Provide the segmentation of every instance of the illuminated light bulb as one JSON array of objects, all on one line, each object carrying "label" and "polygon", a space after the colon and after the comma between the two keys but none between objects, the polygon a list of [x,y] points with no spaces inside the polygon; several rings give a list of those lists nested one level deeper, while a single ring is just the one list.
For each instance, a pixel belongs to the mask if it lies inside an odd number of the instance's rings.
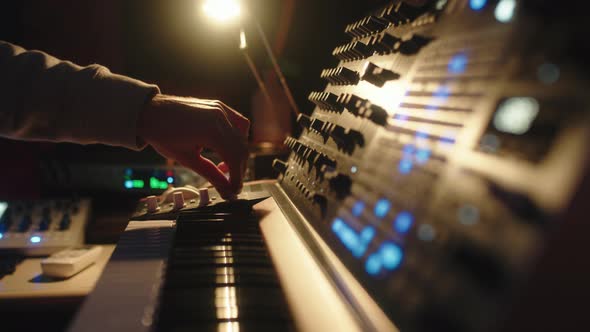
[{"label": "illuminated light bulb", "polygon": [[502,132],[518,135],[522,135],[528,131],[539,112],[540,105],[536,99],[529,97],[513,97],[507,99],[500,104],[494,116],[493,124],[496,129]]},{"label": "illuminated light bulb", "polygon": [[239,2],[235,0],[206,0],[203,5],[203,9],[207,16],[218,21],[222,22],[226,22],[230,20],[238,17],[241,13],[241,7]]},{"label": "illuminated light bulb", "polygon": [[499,22],[504,23],[510,22],[514,16],[516,8],[516,0],[501,0],[497,5],[494,12],[495,17]]}]

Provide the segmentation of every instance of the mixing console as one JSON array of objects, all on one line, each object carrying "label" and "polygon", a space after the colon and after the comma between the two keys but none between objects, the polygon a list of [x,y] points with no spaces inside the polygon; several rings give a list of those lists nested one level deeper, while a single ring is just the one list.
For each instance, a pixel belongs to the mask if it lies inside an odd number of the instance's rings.
[{"label": "mixing console", "polygon": [[282,173],[280,185],[313,226],[402,331],[474,330],[494,329],[512,292],[528,275],[529,269],[561,210],[566,208],[579,173],[588,126],[587,99],[580,92],[581,82],[571,71],[571,64],[560,63],[559,49],[546,53],[550,40],[542,44],[527,43],[544,28],[516,1],[422,1],[423,6],[398,1],[345,27],[351,41],[335,48],[333,54],[340,63],[322,71],[320,76],[328,83],[324,91],[310,92],[309,99],[316,107],[312,113],[296,119],[304,130],[299,138],[288,137],[284,143],[294,151],[286,162],[275,160],[275,168]]}]

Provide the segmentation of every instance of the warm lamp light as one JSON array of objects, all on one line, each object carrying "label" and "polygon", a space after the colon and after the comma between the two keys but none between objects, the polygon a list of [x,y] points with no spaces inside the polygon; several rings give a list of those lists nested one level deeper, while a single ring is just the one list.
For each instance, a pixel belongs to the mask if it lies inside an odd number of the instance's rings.
[{"label": "warm lamp light", "polygon": [[221,22],[225,22],[238,17],[241,13],[241,7],[239,1],[233,0],[206,0],[203,5],[203,10],[207,16],[213,19]]}]

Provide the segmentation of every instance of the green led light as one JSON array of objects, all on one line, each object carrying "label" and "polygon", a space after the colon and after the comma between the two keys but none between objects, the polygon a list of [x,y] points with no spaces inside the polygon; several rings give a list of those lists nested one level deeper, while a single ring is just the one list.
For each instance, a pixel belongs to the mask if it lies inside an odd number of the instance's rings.
[{"label": "green led light", "polygon": [[150,177],[150,188],[153,189],[167,189],[168,185],[169,184],[165,181],[158,180],[158,179],[154,177]]},{"label": "green led light", "polygon": [[144,184],[145,185],[143,180],[132,180],[133,188],[144,188]]}]

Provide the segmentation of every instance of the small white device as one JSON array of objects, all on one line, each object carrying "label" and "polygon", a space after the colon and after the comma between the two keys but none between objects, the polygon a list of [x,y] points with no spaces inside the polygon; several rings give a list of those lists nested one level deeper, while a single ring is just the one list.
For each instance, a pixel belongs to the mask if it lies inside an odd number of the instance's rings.
[{"label": "small white device", "polygon": [[99,257],[103,247],[97,246],[84,246],[82,247],[75,247],[63,250],[56,253],[41,261],[41,265],[43,274],[50,277],[63,278],[67,278],[72,276],[94,263],[96,262]]}]

